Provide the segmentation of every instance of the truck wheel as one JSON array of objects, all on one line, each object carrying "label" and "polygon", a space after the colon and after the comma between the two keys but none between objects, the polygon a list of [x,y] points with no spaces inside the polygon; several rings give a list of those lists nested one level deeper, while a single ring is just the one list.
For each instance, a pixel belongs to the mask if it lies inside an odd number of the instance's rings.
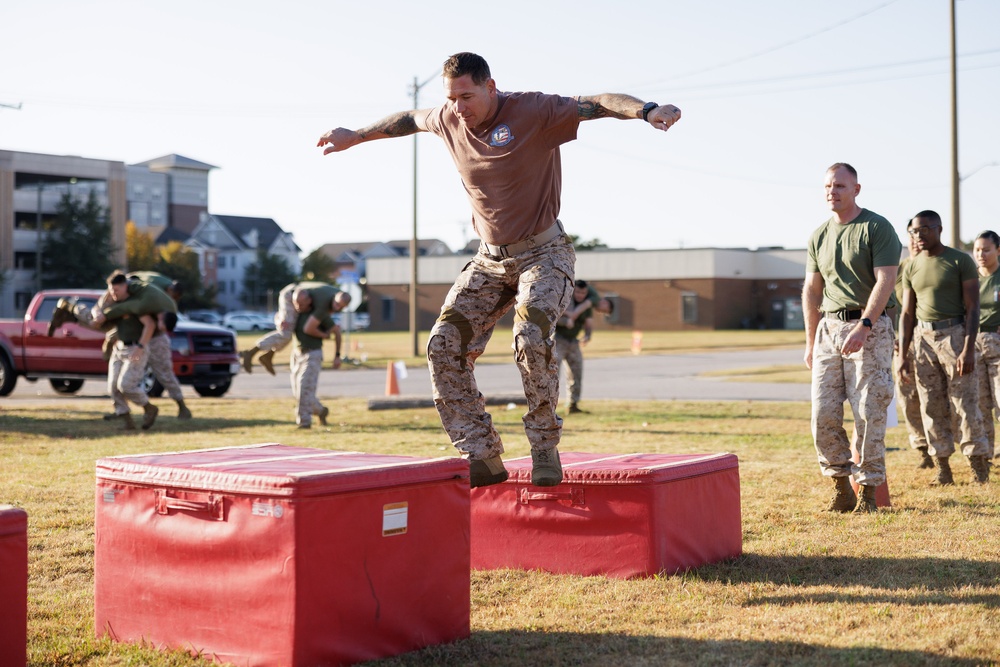
[{"label": "truck wheel", "polygon": [[143,388],[149,397],[157,398],[163,395],[164,388],[155,377],[151,369],[147,368],[146,372],[141,383]]},{"label": "truck wheel", "polygon": [[73,394],[80,390],[84,383],[84,380],[77,379],[57,378],[50,379],[50,383],[54,391],[61,394]]},{"label": "truck wheel", "polygon": [[17,376],[11,363],[3,353],[0,353],[0,396],[8,396],[13,390],[17,380]]},{"label": "truck wheel", "polygon": [[218,383],[207,385],[194,385],[195,392],[204,397],[221,397],[228,391],[231,385],[231,379],[226,380]]}]

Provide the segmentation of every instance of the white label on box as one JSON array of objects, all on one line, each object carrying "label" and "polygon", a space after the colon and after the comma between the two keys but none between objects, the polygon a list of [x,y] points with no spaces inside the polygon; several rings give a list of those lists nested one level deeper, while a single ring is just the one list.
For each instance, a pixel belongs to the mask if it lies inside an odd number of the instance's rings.
[{"label": "white label on box", "polygon": [[261,502],[253,502],[251,513],[254,516],[281,518],[283,515],[283,509],[281,505]]},{"label": "white label on box", "polygon": [[408,502],[387,504],[383,506],[383,519],[382,532],[383,536],[387,536],[403,534],[407,532],[408,512]]}]

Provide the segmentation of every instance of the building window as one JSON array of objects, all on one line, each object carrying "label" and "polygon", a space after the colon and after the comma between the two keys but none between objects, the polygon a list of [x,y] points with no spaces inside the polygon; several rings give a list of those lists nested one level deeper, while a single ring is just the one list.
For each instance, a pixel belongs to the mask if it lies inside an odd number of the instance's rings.
[{"label": "building window", "polygon": [[214,267],[215,260],[215,256],[211,254],[207,254],[205,257],[206,263],[206,267],[210,269]]},{"label": "building window", "polygon": [[622,321],[621,316],[622,301],[620,295],[616,293],[609,292],[602,295],[602,297],[606,299],[611,303],[612,309],[612,313],[610,314],[601,315],[608,324],[618,324]]},{"label": "building window", "polygon": [[154,199],[158,199],[162,198],[162,193],[163,195],[161,188],[157,187],[153,187],[151,191],[152,197]]},{"label": "building window", "polygon": [[218,284],[218,290],[220,294],[225,294],[226,292],[226,285],[225,281],[219,281]]},{"label": "building window", "polygon": [[388,297],[382,297],[381,302],[381,314],[383,323],[390,323],[394,321],[395,299]]},{"label": "building window", "polygon": [[698,297],[696,293],[690,292],[684,292],[682,295],[682,321],[687,324],[698,324]]},{"label": "building window", "polygon": [[14,266],[15,270],[33,270],[36,266],[36,252],[28,252],[21,251],[15,252],[14,259]]},{"label": "building window", "polygon": [[218,268],[222,269],[225,268],[226,264],[226,257],[220,255],[218,258]]}]

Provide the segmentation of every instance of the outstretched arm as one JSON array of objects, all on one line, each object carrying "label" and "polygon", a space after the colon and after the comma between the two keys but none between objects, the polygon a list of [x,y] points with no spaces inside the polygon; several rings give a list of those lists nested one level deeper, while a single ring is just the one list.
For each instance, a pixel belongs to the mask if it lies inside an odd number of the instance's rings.
[{"label": "outstretched arm", "polygon": [[[599,94],[601,95],[582,96],[578,98],[578,113],[581,120],[590,120],[600,118],[635,119],[642,119],[644,102],[632,96],[624,94]],[[647,113],[646,119],[653,127],[665,131],[681,118],[681,110],[672,104],[666,104],[654,108]]]},{"label": "outstretched arm", "polygon": [[351,130],[344,128],[337,128],[329,131],[321,136],[317,144],[320,147],[325,146],[324,155],[345,150],[363,142],[380,139],[408,136],[421,131],[427,131],[425,121],[431,109],[400,111],[359,130]]}]

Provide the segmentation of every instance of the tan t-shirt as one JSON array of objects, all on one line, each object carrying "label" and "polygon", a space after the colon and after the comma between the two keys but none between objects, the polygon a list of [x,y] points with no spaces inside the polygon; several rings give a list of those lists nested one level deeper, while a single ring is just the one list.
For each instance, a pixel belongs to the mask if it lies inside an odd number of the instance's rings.
[{"label": "tan t-shirt", "polygon": [[561,180],[560,145],[576,138],[579,123],[578,104],[576,99],[534,92],[498,93],[498,112],[492,120],[476,130],[467,129],[447,104],[433,110],[425,121],[429,130],[444,140],[461,177],[473,211],[473,226],[480,238],[491,244],[500,245],[521,241],[550,227],[558,217],[560,206]]}]

